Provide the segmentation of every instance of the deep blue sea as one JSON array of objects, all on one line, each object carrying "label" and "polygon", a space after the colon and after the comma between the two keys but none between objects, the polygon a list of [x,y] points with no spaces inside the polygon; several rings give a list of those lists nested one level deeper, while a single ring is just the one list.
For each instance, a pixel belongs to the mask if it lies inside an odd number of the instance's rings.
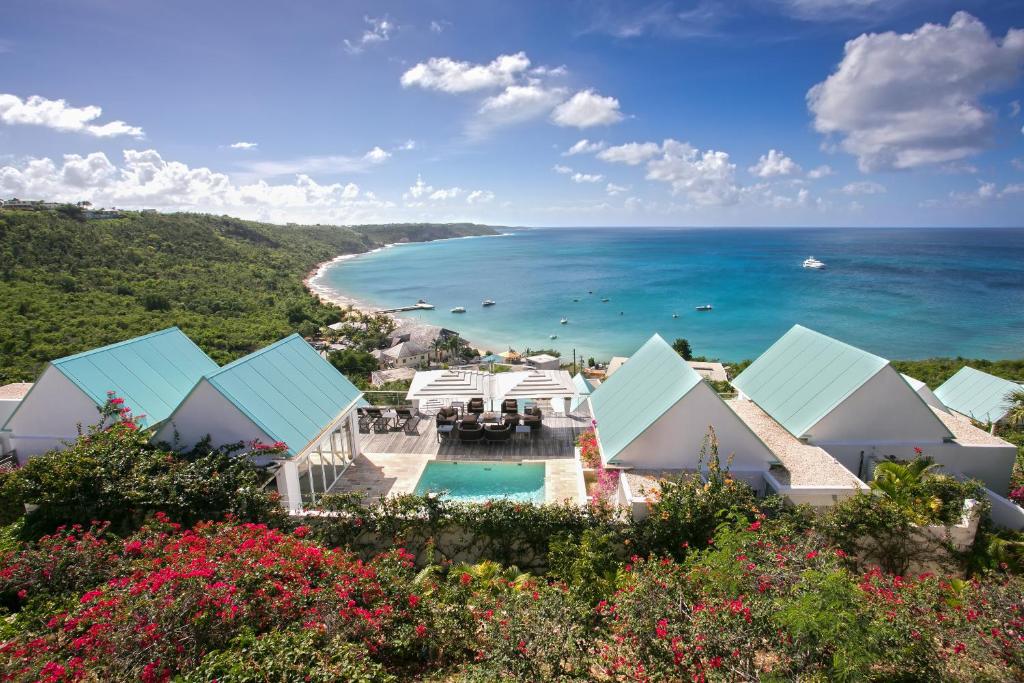
[{"label": "deep blue sea", "polygon": [[[412,304],[420,297],[436,305],[436,310],[407,315],[452,328],[492,350],[556,347],[565,355],[595,356],[628,355],[653,333],[689,339],[696,354],[733,360],[756,357],[796,322],[889,358],[908,359],[956,355],[995,359],[1024,357],[1024,229],[522,229],[506,235],[401,245],[334,264],[320,283],[364,303],[388,307]],[[810,254],[827,263],[826,271],[805,270],[800,264]],[[696,305],[713,304],[712,312],[696,312]],[[454,306],[466,306],[466,314],[449,313]],[[495,299],[495,307],[480,307],[485,298]]]}]

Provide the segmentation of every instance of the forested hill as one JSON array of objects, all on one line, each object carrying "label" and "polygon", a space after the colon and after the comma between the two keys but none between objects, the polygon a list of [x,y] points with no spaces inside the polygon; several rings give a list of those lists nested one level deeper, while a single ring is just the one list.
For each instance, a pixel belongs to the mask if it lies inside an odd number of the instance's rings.
[{"label": "forested hill", "polygon": [[337,319],[333,309],[320,304],[303,289],[303,278],[315,265],[340,254],[366,251],[393,242],[426,240],[494,233],[491,228],[470,224],[404,224],[349,227],[264,224],[227,217],[196,214],[129,213],[118,219],[83,220],[54,211],[1,211],[0,216],[0,383],[34,379],[48,360],[177,324],[218,363],[224,363],[296,331],[307,334]]}]

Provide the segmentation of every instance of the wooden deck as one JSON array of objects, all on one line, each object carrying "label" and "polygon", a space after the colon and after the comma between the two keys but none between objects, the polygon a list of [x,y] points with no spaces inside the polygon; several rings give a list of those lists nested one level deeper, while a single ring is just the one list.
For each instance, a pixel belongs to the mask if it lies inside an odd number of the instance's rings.
[{"label": "wooden deck", "polygon": [[561,414],[544,414],[542,427],[529,434],[513,434],[509,441],[500,443],[488,443],[484,442],[462,443],[455,439],[439,441],[434,416],[421,416],[413,434],[398,430],[381,433],[360,434],[362,453],[373,453],[431,455],[440,460],[505,460],[573,458],[576,435],[591,426],[590,413],[584,408],[568,416]]}]

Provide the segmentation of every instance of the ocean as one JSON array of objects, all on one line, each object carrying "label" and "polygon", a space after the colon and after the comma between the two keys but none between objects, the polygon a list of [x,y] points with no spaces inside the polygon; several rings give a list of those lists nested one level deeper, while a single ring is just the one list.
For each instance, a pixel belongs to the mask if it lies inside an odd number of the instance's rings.
[{"label": "ocean", "polygon": [[[996,359],[1024,357],[1024,229],[639,229],[552,228],[513,231],[506,235],[399,245],[332,264],[323,274],[319,284],[365,304],[387,308],[412,304],[422,297],[437,309],[403,315],[450,328],[492,351],[556,348],[564,356],[602,359],[631,353],[655,332],[667,339],[688,338],[695,354],[735,361],[758,356],[796,322],[887,358],[898,359],[956,356]],[[802,261],[811,254],[828,264],[822,271],[801,268]],[[696,306],[712,304],[711,312],[697,312]],[[466,314],[450,313],[454,306],[465,306]],[[496,306],[481,307],[482,299],[496,300]]]}]

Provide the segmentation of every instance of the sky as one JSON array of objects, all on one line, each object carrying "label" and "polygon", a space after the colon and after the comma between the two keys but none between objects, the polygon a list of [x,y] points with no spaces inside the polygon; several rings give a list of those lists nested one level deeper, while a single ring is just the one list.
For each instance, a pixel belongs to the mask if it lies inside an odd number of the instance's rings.
[{"label": "sky", "polygon": [[92,202],[96,206],[208,212],[282,223],[471,222],[521,226],[1021,226],[1024,206],[1024,10],[1019,0],[945,2],[941,0],[591,0],[576,2],[374,2],[190,0],[6,0],[0,30],[0,197]]}]

